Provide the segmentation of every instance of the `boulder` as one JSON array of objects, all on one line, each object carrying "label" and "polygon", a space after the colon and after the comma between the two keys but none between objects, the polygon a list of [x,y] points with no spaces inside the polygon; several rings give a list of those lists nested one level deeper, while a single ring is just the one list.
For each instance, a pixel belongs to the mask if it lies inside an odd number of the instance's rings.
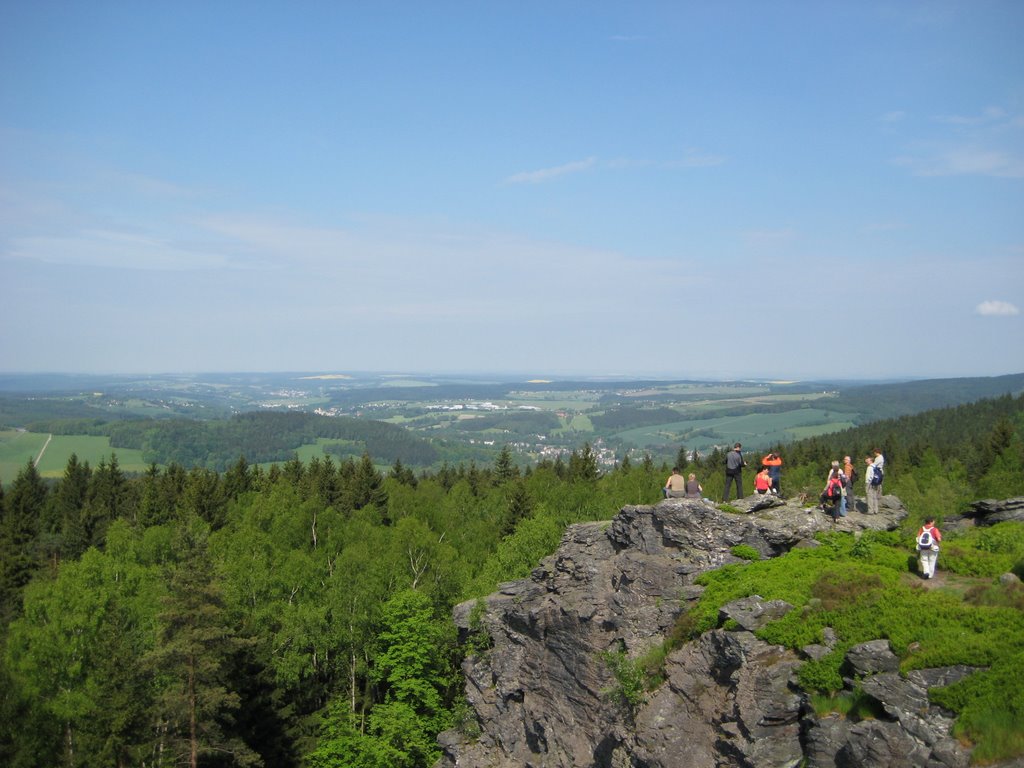
[{"label": "boulder", "polygon": [[845,658],[844,671],[853,676],[859,677],[880,672],[893,672],[899,670],[899,659],[892,651],[887,639],[871,641],[854,646],[847,653]]},{"label": "boulder", "polygon": [[974,502],[966,514],[974,519],[975,524],[988,526],[1010,520],[1020,522],[1024,521],[1024,497],[1015,497],[1003,500],[982,500]]}]

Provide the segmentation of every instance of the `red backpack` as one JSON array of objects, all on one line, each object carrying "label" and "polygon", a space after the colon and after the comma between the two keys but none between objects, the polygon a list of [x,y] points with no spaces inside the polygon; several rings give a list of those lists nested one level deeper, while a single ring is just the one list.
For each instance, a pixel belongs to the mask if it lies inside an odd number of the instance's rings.
[{"label": "red backpack", "polygon": [[839,498],[842,494],[843,483],[838,475],[834,475],[829,480],[826,495],[831,499]]}]

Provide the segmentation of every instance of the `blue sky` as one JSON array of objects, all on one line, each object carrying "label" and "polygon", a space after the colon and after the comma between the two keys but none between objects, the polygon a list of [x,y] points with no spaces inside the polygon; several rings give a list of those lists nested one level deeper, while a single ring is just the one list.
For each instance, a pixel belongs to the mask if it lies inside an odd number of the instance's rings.
[{"label": "blue sky", "polygon": [[694,377],[867,378],[993,375],[1024,371],[1024,3],[1018,2],[504,2],[34,2],[0,3],[0,370],[7,372],[395,371]]}]

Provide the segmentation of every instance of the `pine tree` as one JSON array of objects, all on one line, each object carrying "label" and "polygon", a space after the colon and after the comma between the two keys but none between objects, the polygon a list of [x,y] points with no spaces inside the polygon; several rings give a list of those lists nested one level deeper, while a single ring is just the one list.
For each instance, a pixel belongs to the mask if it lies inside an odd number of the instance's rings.
[{"label": "pine tree", "polygon": [[511,487],[502,524],[501,535],[506,536],[513,533],[519,521],[529,516],[533,508],[533,501],[525,484],[522,480],[517,480]]},{"label": "pine tree", "polygon": [[371,505],[379,511],[382,521],[385,525],[390,523],[387,513],[388,496],[383,484],[384,479],[380,472],[376,469],[371,458],[368,453],[364,453],[357,467],[356,474],[352,481],[353,507],[358,510]]},{"label": "pine tree", "polygon": [[207,550],[208,525],[193,515],[180,526],[175,542],[176,562],[170,574],[168,595],[164,599],[159,619],[161,627],[156,647],[147,657],[148,666],[156,672],[161,689],[159,700],[169,739],[191,768],[198,768],[201,756],[229,752],[238,765],[257,765],[259,759],[245,743],[223,731],[240,705],[239,695],[228,688],[228,673],[231,658],[244,644],[228,621],[212,561]]},{"label": "pine tree", "polygon": [[228,500],[238,499],[242,495],[252,490],[254,486],[254,478],[252,470],[243,454],[224,474],[223,479],[224,493]]},{"label": "pine tree", "polygon": [[589,442],[587,442],[579,452],[573,451],[570,457],[568,472],[569,480],[578,481],[592,482],[597,480],[599,474],[596,456],[593,452]]},{"label": "pine tree", "polygon": [[38,566],[36,549],[40,518],[47,502],[47,489],[31,458],[16,478],[4,500],[0,522],[0,621],[5,625],[11,618],[19,613],[21,592]]},{"label": "pine tree", "polygon": [[67,462],[62,479],[51,496],[51,501],[48,519],[43,526],[43,535],[47,537],[47,558],[53,566],[57,565],[62,557],[78,557],[87,546],[82,533],[82,514],[86,502],[91,473],[88,462],[80,463],[76,454],[72,453]]},{"label": "pine tree", "polygon": [[133,510],[133,505],[129,503],[130,493],[127,480],[120,468],[115,454],[111,454],[110,461],[101,460],[91,477],[86,500],[82,512],[82,534],[85,538],[86,546],[95,546],[102,547],[109,524],[120,516],[128,517]]},{"label": "pine tree", "polygon": [[503,484],[519,476],[518,468],[513,462],[509,445],[504,445],[494,466],[494,475],[495,483],[499,485]]},{"label": "pine tree", "polygon": [[396,458],[388,476],[403,484],[415,488],[418,482],[415,475],[412,470],[403,465],[400,458]]},{"label": "pine tree", "polygon": [[690,460],[686,446],[680,446],[679,450],[678,450],[675,462],[675,466],[682,472],[688,467]]}]

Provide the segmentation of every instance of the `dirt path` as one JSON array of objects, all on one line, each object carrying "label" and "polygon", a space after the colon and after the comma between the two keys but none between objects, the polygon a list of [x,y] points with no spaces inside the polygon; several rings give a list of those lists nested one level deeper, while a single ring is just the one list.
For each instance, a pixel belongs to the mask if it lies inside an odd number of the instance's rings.
[{"label": "dirt path", "polygon": [[49,433],[46,441],[40,450],[34,461],[33,466],[37,468],[46,450],[52,439],[52,433]]},{"label": "dirt path", "polygon": [[918,585],[927,590],[943,588],[961,593],[965,593],[971,588],[978,585],[987,585],[992,583],[992,578],[964,576],[941,570],[941,558],[933,579],[924,579],[917,573],[907,575],[907,581]]}]

